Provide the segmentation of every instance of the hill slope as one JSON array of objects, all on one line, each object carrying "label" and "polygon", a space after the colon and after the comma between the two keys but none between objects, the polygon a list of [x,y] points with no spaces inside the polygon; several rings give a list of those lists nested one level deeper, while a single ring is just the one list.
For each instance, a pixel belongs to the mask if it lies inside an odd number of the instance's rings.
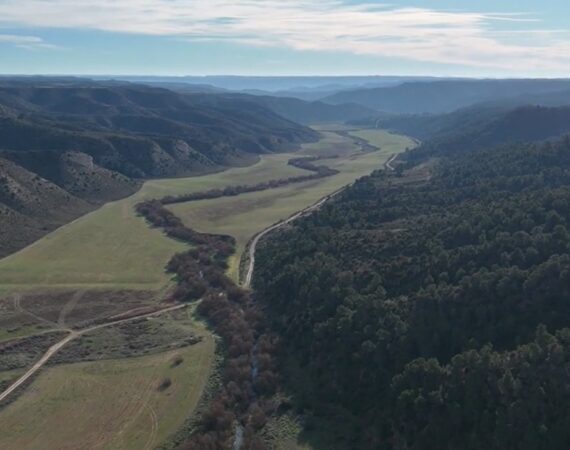
[{"label": "hill slope", "polygon": [[236,98],[219,99],[214,105],[164,89],[141,86],[85,86],[80,84],[67,86],[36,86],[0,85],[0,102],[8,111],[2,121],[0,131],[0,148],[13,151],[50,150],[63,151],[78,150],[93,156],[96,163],[131,176],[167,176],[189,174],[241,163],[246,164],[255,159],[255,155],[289,148],[300,142],[316,139],[315,133],[281,117],[253,102]]},{"label": "hill slope", "polygon": [[[570,415],[570,387],[566,380],[570,364],[570,138],[555,142],[509,145],[497,148],[448,153],[427,175],[424,160],[401,177],[378,172],[362,179],[319,210],[293,224],[289,229],[273,235],[259,252],[254,286],[283,342],[289,387],[297,393],[297,411],[311,411],[302,418],[309,431],[324,423],[322,448],[383,449],[535,449],[564,450],[570,443],[570,432],[564,419]],[[526,111],[504,120],[514,126]],[[537,137],[530,129],[527,136]]]},{"label": "hill slope", "polygon": [[[267,93],[248,94],[236,93],[225,93],[214,96],[191,92],[193,100],[203,104],[216,105],[224,102],[237,101],[241,102],[245,101],[257,104],[272,111],[280,116],[297,123],[306,124],[337,122],[343,122],[368,118],[378,116],[378,111],[354,103],[333,105],[319,101],[308,101],[292,97],[267,95]],[[185,86],[169,86],[173,90],[181,92],[189,92]]]},{"label": "hill slope", "polygon": [[0,79],[0,157],[3,163],[0,169],[4,192],[0,206],[5,213],[0,216],[0,223],[5,237],[0,244],[0,256],[9,253],[71,219],[106,201],[117,199],[133,193],[144,178],[193,175],[253,163],[262,154],[295,148],[299,143],[318,139],[316,132],[286,119],[257,103],[244,98],[219,98],[214,102],[205,101],[203,96],[184,95],[164,89],[120,83],[101,83],[72,79],[34,79]]},{"label": "hill slope", "polygon": [[[419,119],[420,125],[415,127],[421,130],[423,125],[428,127],[423,129],[429,140],[413,153],[416,159],[427,156],[440,156],[486,148],[490,148],[508,143],[527,142],[537,142],[545,140],[558,138],[570,132],[570,107],[563,107],[551,108],[535,106],[526,106],[511,110],[495,109],[475,109],[467,111],[461,111],[441,117],[425,120]],[[406,129],[414,127],[414,123],[418,124],[417,119],[403,125]]]},{"label": "hill slope", "polygon": [[75,218],[79,215],[88,212],[92,207],[88,202],[73,195],[64,189],[10,161],[0,158],[0,227],[2,231],[0,235],[0,255],[6,255],[21,248],[60,225]]}]

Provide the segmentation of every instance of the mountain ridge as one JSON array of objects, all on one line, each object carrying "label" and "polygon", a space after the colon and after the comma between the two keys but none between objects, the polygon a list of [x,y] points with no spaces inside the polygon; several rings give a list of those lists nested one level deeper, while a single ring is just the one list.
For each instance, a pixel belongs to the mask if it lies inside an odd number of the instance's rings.
[{"label": "mountain ridge", "polygon": [[408,82],[396,86],[354,90],[341,92],[320,100],[324,102],[333,104],[344,103],[355,103],[387,113],[404,114],[435,113],[444,113],[480,103],[512,98],[528,95],[541,95],[570,89],[570,79],[471,79],[469,80],[446,80],[427,82]]}]

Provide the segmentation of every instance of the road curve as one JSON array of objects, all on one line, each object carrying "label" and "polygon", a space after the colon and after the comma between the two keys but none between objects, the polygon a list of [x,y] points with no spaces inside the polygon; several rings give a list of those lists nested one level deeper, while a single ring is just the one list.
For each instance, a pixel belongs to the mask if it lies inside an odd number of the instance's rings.
[{"label": "road curve", "polygon": [[[243,283],[243,287],[248,288],[250,287],[253,275],[255,263],[255,255],[256,247],[262,237],[279,228],[318,208],[327,201],[343,191],[346,187],[346,186],[324,197],[314,204],[296,213],[288,218],[277,223],[265,229],[256,235],[254,237],[249,246],[248,256],[249,260],[248,269]],[[399,154],[393,154],[384,164],[385,169],[391,171],[395,170],[391,165],[398,155]]]},{"label": "road curve", "polygon": [[301,210],[288,218],[281,221],[263,230],[254,237],[249,246],[249,261],[248,268],[243,285],[245,288],[250,287],[253,275],[255,260],[255,255],[256,247],[261,238],[267,234],[281,227],[318,208],[327,201],[343,191],[346,188],[344,187],[324,197],[317,202]]},{"label": "road curve", "polygon": [[395,168],[390,164],[397,158],[398,154],[392,154],[389,159],[388,159],[384,165],[385,169],[391,171],[395,171]]},{"label": "road curve", "polygon": [[186,304],[181,304],[166,308],[156,311],[113,321],[97,325],[77,331],[73,330],[63,339],[50,347],[38,361],[10,386],[0,394],[0,403],[4,400],[24,383],[33,375],[56,353],[67,344],[71,341],[82,335],[95,330],[130,321],[138,319],[150,317],[183,308],[187,306]]}]

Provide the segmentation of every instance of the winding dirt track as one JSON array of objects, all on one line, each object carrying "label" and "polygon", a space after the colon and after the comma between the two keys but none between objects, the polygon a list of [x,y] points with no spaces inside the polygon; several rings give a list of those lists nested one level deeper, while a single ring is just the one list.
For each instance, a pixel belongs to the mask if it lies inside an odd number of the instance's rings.
[{"label": "winding dirt track", "polygon": [[277,229],[318,208],[327,201],[338,194],[345,189],[344,187],[324,197],[314,204],[296,213],[288,218],[277,223],[267,228],[256,235],[251,242],[249,249],[249,265],[243,285],[245,287],[250,287],[254,269],[255,261],[255,255],[256,247],[261,238],[267,234]]},{"label": "winding dirt track", "polygon": [[68,343],[82,335],[99,329],[139,319],[155,316],[163,313],[177,310],[186,307],[186,303],[177,305],[152,312],[104,323],[80,330],[70,330],[69,335],[49,348],[39,360],[18,379],[4,391],[0,395],[0,403],[12,393],[16,390],[41,368],[50,358]]},{"label": "winding dirt track", "polygon": [[386,162],[384,165],[385,169],[391,171],[395,171],[395,168],[390,164],[397,158],[398,154],[393,154]]},{"label": "winding dirt track", "polygon": [[[314,204],[296,213],[288,218],[277,223],[267,228],[256,235],[250,243],[248,255],[249,261],[248,268],[243,285],[244,287],[248,288],[250,287],[253,275],[255,263],[255,253],[257,245],[262,237],[277,229],[322,206],[324,203],[340,193],[346,188],[346,186],[324,197]],[[394,154],[393,153],[384,165],[385,169],[391,171],[395,171],[391,164],[399,154]]]}]

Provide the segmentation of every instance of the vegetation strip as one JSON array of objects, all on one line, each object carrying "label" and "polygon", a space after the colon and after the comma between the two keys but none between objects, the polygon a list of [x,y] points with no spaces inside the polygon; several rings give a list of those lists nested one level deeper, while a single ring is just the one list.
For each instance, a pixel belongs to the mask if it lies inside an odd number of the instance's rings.
[{"label": "vegetation strip", "polygon": [[275,339],[266,329],[263,314],[252,300],[248,292],[240,288],[226,275],[227,259],[235,250],[235,241],[232,237],[199,233],[184,226],[181,221],[160,202],[155,200],[137,204],[137,212],[145,217],[153,226],[161,228],[170,237],[192,244],[192,249],[174,256],[167,266],[169,272],[176,274],[178,281],[173,298],[180,301],[192,301],[201,298],[197,311],[207,319],[224,341],[225,351],[225,360],[221,390],[203,413],[196,433],[182,447],[186,449],[230,448],[236,423],[243,427],[243,445],[247,448],[266,448],[256,433],[265,425],[267,415],[273,413],[277,406],[269,400],[277,387],[277,376],[273,362],[273,355],[278,347]]},{"label": "vegetation strip", "polygon": [[222,189],[214,189],[175,196],[166,196],[159,200],[161,204],[166,205],[201,200],[212,199],[229,196],[236,196],[245,193],[255,192],[282,187],[291,184],[305,182],[339,174],[338,170],[330,168],[326,166],[317,166],[311,163],[321,159],[331,159],[338,156],[332,156],[322,157],[312,156],[310,157],[295,158],[288,160],[289,165],[315,173],[311,175],[303,175],[267,181],[253,185],[242,185],[228,186]]}]

